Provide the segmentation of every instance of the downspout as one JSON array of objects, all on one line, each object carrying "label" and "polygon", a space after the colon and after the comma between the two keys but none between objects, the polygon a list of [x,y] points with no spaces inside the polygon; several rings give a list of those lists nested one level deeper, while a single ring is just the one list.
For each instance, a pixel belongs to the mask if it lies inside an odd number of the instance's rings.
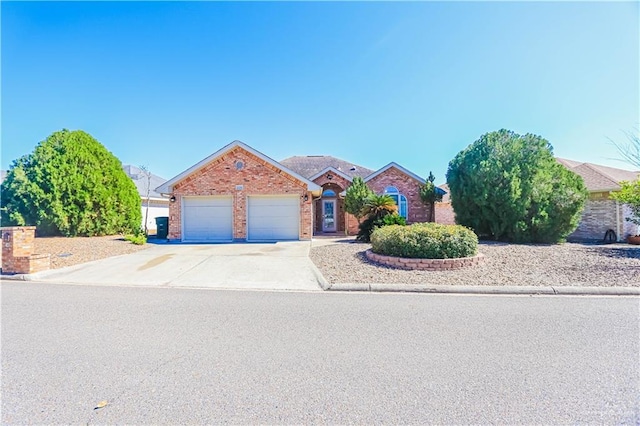
[{"label": "downspout", "polygon": [[619,201],[616,200],[616,228],[617,240],[618,242],[622,241],[622,238],[620,225],[620,205]]}]

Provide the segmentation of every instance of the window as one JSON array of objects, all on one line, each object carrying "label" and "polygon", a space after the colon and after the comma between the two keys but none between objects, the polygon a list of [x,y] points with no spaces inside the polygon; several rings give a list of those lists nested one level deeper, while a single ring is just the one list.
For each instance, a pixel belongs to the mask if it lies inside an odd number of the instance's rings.
[{"label": "window", "polygon": [[405,196],[399,193],[399,191],[396,187],[390,186],[385,189],[384,194],[389,196],[394,199],[395,202],[398,207],[398,214],[406,219],[408,218],[408,211],[407,200]]},{"label": "window", "polygon": [[336,197],[336,192],[330,189],[326,189],[328,190],[324,190],[322,194],[323,197]]}]

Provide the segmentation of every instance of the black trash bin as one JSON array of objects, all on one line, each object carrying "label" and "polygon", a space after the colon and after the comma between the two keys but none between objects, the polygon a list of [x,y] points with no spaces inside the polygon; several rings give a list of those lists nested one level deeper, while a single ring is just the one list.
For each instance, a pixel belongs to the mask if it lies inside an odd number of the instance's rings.
[{"label": "black trash bin", "polygon": [[159,239],[167,239],[168,233],[168,217],[157,217],[155,218],[157,230],[156,238]]}]

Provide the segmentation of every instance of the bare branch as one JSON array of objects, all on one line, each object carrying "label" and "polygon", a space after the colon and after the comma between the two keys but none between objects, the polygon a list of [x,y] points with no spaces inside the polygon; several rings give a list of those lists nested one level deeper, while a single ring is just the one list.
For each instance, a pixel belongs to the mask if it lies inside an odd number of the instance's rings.
[{"label": "bare branch", "polygon": [[616,148],[625,161],[634,166],[640,168],[640,137],[636,130],[636,133],[628,132],[624,132],[627,138],[627,142],[622,143],[609,139]]}]

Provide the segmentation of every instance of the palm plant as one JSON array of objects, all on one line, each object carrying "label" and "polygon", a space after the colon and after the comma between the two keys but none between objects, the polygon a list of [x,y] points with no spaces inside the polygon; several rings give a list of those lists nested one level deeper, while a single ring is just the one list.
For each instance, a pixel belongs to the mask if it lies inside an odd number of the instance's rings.
[{"label": "palm plant", "polygon": [[362,211],[364,216],[368,218],[380,219],[389,214],[397,213],[398,208],[394,199],[388,195],[375,195],[375,194],[368,197],[364,204],[363,210]]},{"label": "palm plant", "polygon": [[395,214],[397,212],[398,208],[394,199],[388,195],[375,195],[375,194],[368,197],[364,205],[362,212],[366,218],[359,226],[359,231],[356,239],[363,242],[369,242],[371,234],[376,226],[383,226],[383,218],[386,216]]}]

